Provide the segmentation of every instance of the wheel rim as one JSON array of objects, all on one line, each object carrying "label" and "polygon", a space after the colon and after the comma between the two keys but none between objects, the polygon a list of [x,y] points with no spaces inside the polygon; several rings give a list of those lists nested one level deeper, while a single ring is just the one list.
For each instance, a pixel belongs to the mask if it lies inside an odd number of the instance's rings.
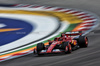
[{"label": "wheel rim", "polygon": [[86,37],[85,39],[85,43],[87,46],[88,42],[88,39]]},{"label": "wheel rim", "polygon": [[71,48],[72,50],[70,43],[69,45],[69,51],[71,51]]},{"label": "wheel rim", "polygon": [[68,47],[66,45],[65,51],[68,51]]}]

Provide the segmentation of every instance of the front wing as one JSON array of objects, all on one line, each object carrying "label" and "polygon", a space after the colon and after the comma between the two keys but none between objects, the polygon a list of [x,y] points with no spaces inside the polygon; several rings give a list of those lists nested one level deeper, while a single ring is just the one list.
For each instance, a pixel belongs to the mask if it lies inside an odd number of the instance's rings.
[{"label": "front wing", "polygon": [[[65,50],[59,49],[53,49],[51,53],[56,53],[65,52]],[[48,50],[41,50],[38,54],[48,54],[47,51]],[[37,54],[37,52],[36,50],[34,53]]]}]

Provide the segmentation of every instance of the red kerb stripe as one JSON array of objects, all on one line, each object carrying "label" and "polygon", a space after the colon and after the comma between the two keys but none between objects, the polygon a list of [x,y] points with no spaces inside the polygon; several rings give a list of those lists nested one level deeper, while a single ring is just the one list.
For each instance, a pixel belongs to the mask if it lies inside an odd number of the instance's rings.
[{"label": "red kerb stripe", "polygon": [[16,56],[21,55],[29,53],[27,52],[25,53],[18,53],[11,56]]},{"label": "red kerb stripe", "polygon": [[96,18],[87,18],[89,19],[84,19],[84,21],[93,20]]},{"label": "red kerb stripe", "polygon": [[82,16],[84,17],[79,17],[83,19],[84,18],[88,18],[92,16]]},{"label": "red kerb stripe", "polygon": [[56,11],[63,10],[65,8],[58,8],[53,11]]},{"label": "red kerb stripe", "polygon": [[76,15],[77,16],[87,15],[86,14],[88,13],[84,13]]},{"label": "red kerb stripe", "polygon": [[62,11],[65,12],[69,12],[74,10],[65,10],[67,11]]},{"label": "red kerb stripe", "polygon": [[24,5],[21,7],[27,7],[31,5],[29,5]]},{"label": "red kerb stripe", "polygon": [[34,6],[31,8],[38,8],[42,6],[40,6]]}]

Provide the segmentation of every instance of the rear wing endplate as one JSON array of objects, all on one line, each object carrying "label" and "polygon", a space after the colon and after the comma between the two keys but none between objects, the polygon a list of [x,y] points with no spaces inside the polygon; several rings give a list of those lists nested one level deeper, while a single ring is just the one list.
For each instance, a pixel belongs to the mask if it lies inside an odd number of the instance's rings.
[{"label": "rear wing endplate", "polygon": [[66,35],[82,35],[82,31],[77,31],[75,32],[65,32]]}]

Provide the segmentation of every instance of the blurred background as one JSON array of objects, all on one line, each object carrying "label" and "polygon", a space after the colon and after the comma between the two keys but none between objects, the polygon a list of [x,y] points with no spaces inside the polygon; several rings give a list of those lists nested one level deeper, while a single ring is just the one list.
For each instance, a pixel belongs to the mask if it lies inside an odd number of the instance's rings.
[{"label": "blurred background", "polygon": [[[67,55],[52,56],[48,57],[50,56],[44,57],[33,57],[33,55],[31,54],[27,56],[25,56],[21,58],[16,59],[2,63],[0,66],[66,66],[66,63],[69,66],[100,66],[100,26],[99,26],[96,28],[94,29],[98,31],[99,32],[91,32],[94,34],[90,34],[88,35],[89,37],[89,47],[87,48],[83,48],[76,51],[71,54]],[[100,0],[0,0],[0,4],[28,4],[32,5],[36,4],[41,5],[57,6],[69,8],[75,8],[84,10],[89,11],[94,13],[100,17]]]},{"label": "blurred background", "polygon": [[3,4],[34,4],[45,5],[58,6],[68,7],[73,8],[77,8],[86,10],[94,12],[98,12],[100,14],[97,10],[99,10],[99,8],[100,0],[0,0],[0,3]]}]

